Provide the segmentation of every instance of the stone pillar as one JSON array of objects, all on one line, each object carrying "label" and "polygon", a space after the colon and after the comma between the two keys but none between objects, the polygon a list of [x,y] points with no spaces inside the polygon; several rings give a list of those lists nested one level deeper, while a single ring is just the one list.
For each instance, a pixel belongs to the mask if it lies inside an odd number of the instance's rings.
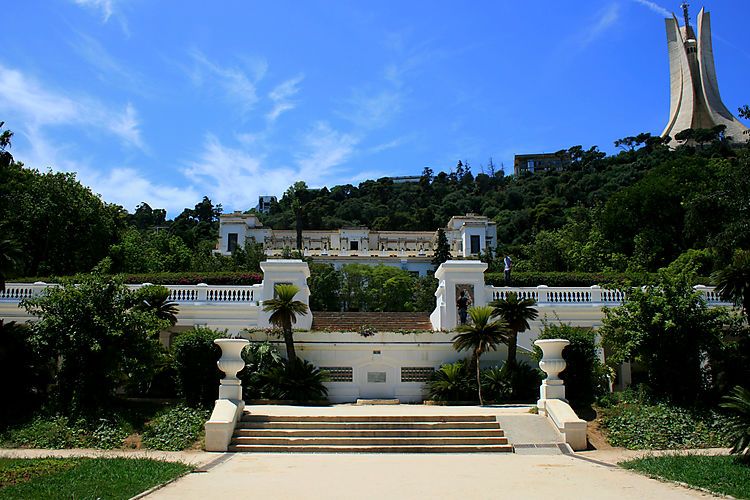
[{"label": "stone pillar", "polygon": [[473,287],[472,307],[488,305],[490,298],[486,292],[484,277],[484,273],[488,266],[485,262],[474,260],[449,260],[440,265],[434,276],[439,280],[438,289],[441,293],[444,307],[440,307],[440,304],[436,304],[436,308],[431,317],[433,328],[450,330],[457,326],[456,285],[468,285]]},{"label": "stone pillar", "polygon": [[[263,301],[274,298],[274,285],[279,284],[292,284],[298,287],[300,291],[296,294],[295,299],[309,305],[310,290],[307,283],[310,273],[308,264],[299,259],[272,259],[260,263],[263,274],[262,291],[260,295],[261,310],[259,311],[258,324],[259,328],[267,328],[271,326],[269,321],[270,313],[262,311]],[[292,328],[309,329],[312,325],[312,315],[309,311],[306,315],[298,316]]]},{"label": "stone pillar", "polygon": [[543,353],[543,357],[539,364],[540,368],[548,375],[540,387],[540,399],[537,406],[542,412],[546,406],[544,400],[553,399],[565,400],[565,390],[563,381],[558,377],[559,373],[565,369],[566,363],[562,356],[562,350],[571,342],[563,339],[545,339],[535,341],[534,344],[541,348]]}]

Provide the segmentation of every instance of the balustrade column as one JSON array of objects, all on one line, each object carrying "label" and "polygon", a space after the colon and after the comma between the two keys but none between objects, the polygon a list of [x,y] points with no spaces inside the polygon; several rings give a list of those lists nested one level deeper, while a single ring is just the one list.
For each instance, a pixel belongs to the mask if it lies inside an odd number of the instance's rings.
[{"label": "balustrade column", "polygon": [[197,296],[196,299],[198,301],[207,301],[208,299],[207,295],[208,289],[208,285],[205,283],[200,283],[196,285]]}]

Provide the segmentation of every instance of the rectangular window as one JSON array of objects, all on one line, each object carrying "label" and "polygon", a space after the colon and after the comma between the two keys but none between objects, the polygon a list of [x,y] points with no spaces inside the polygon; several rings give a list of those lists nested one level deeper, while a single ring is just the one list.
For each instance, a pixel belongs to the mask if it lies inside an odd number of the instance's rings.
[{"label": "rectangular window", "polygon": [[327,372],[329,377],[330,382],[353,382],[353,371],[352,367],[322,367],[321,369]]},{"label": "rectangular window", "polygon": [[359,241],[350,241],[350,250],[357,251],[358,249],[358,247]]},{"label": "rectangular window", "polygon": [[228,238],[227,251],[230,252],[234,251],[237,247],[238,241],[238,233],[228,233]]},{"label": "rectangular window", "polygon": [[401,367],[401,382],[427,382],[430,376],[435,370],[431,367]]},{"label": "rectangular window", "polygon": [[480,253],[480,236],[478,235],[470,235],[470,240],[471,254],[476,254]]}]

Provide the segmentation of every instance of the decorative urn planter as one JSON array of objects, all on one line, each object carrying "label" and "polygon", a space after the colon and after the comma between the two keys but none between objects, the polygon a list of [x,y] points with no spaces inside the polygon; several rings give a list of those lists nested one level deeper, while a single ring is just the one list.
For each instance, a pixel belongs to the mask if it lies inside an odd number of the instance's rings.
[{"label": "decorative urn planter", "polygon": [[543,401],[549,399],[558,399],[565,400],[565,390],[563,381],[559,377],[559,373],[565,369],[566,363],[562,356],[562,351],[570,342],[564,339],[545,339],[535,341],[534,344],[541,348],[543,355],[542,359],[539,363],[539,367],[548,375],[540,387],[540,399],[538,403],[538,408],[543,408]]},{"label": "decorative urn planter", "polygon": [[213,340],[222,350],[222,355],[217,364],[218,368],[225,373],[225,377],[220,380],[219,393],[219,399],[223,399],[242,400],[242,392],[241,381],[236,377],[237,373],[243,369],[245,365],[244,361],[241,356],[242,349],[250,342],[244,339],[224,338]]}]

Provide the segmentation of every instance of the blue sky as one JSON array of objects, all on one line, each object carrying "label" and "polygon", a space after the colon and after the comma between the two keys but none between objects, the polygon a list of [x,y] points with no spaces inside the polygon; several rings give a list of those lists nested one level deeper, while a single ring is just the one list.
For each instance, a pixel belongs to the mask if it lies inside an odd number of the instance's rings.
[{"label": "blue sky", "polygon": [[[476,174],[491,158],[511,173],[514,153],[552,152],[578,144],[614,153],[613,140],[642,132],[661,133],[669,116],[669,81],[664,18],[669,10],[681,16],[680,1],[612,0],[561,2],[482,1],[465,3],[442,1],[270,1],[18,0],[3,4],[3,49],[0,53],[0,119],[15,133],[12,154],[29,167],[77,172],[80,180],[108,200],[132,211],[141,200],[174,216],[207,195],[227,211],[253,208],[260,194],[279,195],[298,179],[313,187],[330,186],[386,176],[419,175],[426,165],[436,171],[453,169],[458,160],[468,161]],[[746,35],[750,1],[716,0],[705,6],[711,15],[716,66],[722,98],[731,111],[749,102],[750,56]],[[693,3],[691,16],[694,20],[701,5]]]}]

